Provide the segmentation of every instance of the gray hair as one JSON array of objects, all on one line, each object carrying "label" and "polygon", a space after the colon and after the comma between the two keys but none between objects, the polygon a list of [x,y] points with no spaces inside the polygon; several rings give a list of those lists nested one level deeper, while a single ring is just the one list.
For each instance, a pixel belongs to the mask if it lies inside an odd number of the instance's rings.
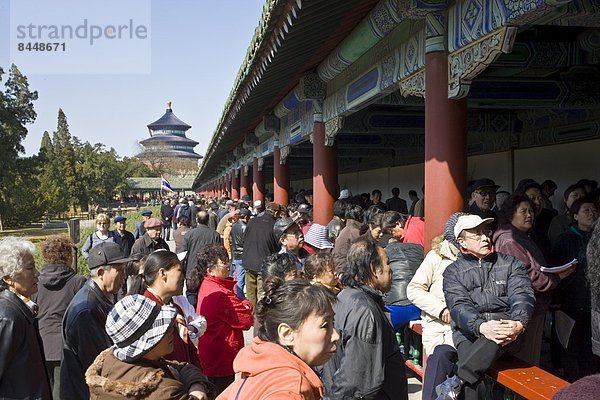
[{"label": "gray hair", "polygon": [[89,270],[89,277],[92,278],[97,278],[98,276],[98,271],[99,269],[103,269],[104,271],[108,271],[111,269],[111,265],[103,265]]},{"label": "gray hair", "polygon": [[28,254],[34,257],[35,247],[32,242],[14,237],[6,237],[0,241],[0,290],[6,289],[2,279],[7,276],[14,279],[23,269],[23,258]]}]

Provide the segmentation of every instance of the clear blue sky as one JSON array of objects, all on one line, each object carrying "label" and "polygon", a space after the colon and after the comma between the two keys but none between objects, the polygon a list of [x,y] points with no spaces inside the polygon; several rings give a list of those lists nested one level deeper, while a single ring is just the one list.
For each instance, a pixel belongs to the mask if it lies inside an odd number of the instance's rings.
[{"label": "clear blue sky", "polygon": [[[35,123],[28,126],[28,135],[24,142],[27,155],[37,154],[43,131],[55,131],[58,108],[62,108],[68,119],[71,134],[93,144],[99,142],[114,148],[120,156],[131,156],[139,151],[137,142],[148,137],[147,125],[163,115],[168,100],[172,100],[174,113],[192,127],[187,136],[201,143],[194,149],[198,154],[204,154],[221,115],[225,103],[261,15],[264,0],[151,0],[151,69],[149,74],[123,74],[97,75],[75,74],[32,74],[21,68],[28,77],[30,88],[39,92],[39,100],[34,103],[37,116]],[[10,0],[0,0],[0,64],[6,72],[10,66],[10,45],[9,40]],[[53,0],[42,0],[49,4]]]}]

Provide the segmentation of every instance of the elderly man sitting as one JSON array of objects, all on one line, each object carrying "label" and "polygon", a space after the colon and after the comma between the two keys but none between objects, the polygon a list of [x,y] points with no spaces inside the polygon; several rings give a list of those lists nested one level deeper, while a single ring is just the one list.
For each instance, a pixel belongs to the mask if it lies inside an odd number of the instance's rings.
[{"label": "elderly man sitting", "polygon": [[459,218],[454,228],[454,232],[462,254],[455,262],[448,266],[443,275],[443,287],[447,306],[451,314],[454,342],[458,353],[457,374],[437,386],[438,400],[456,399],[464,387],[465,400],[485,398],[485,386],[482,381],[482,377],[493,361],[503,354],[517,352],[520,346],[520,337],[532,316],[535,304],[535,298],[525,266],[513,257],[494,252],[491,241],[490,223],[494,222],[492,218],[483,219],[476,215],[466,215]]}]

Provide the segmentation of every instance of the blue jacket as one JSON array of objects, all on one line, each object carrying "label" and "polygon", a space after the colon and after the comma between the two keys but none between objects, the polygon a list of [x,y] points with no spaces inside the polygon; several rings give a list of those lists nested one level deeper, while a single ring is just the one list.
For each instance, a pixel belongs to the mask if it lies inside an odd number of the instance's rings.
[{"label": "blue jacket", "polygon": [[105,330],[105,325],[108,314],[113,307],[113,303],[101,290],[91,278],[77,293],[67,308],[63,321],[63,359],[61,365],[61,380],[60,385],[61,399],[89,399],[89,391],[85,379],[85,372],[101,351],[111,346],[111,341]]}]

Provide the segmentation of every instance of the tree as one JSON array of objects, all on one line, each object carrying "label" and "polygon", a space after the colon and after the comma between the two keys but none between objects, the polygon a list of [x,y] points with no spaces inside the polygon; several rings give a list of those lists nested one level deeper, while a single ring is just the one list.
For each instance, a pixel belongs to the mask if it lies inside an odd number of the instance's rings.
[{"label": "tree", "polygon": [[55,154],[54,145],[49,134],[46,130],[43,135],[38,156],[39,161],[36,174],[39,180],[39,205],[48,215],[55,215],[65,212],[65,207],[64,200],[61,200],[62,196],[61,192],[63,189],[60,180],[59,166],[55,159]]},{"label": "tree", "polygon": [[[10,224],[15,205],[12,195],[17,189],[15,185],[17,174],[19,169],[18,156],[25,151],[21,143],[27,134],[26,124],[34,122],[37,117],[32,104],[39,97],[36,91],[30,92],[27,77],[23,75],[13,63],[9,71],[8,79],[5,84],[5,91],[0,90],[0,152],[1,156],[0,163],[0,228],[2,224],[2,218]],[[0,82],[4,71],[0,66]]]},{"label": "tree", "polygon": [[77,179],[75,163],[76,163],[75,152],[66,116],[61,108],[58,112],[57,130],[54,133],[52,142],[53,142],[54,153],[53,166],[59,172],[60,180],[56,183],[59,187],[59,200],[63,205],[62,210],[66,212],[71,204],[75,208],[77,204],[78,193],[81,188],[82,183]]}]

